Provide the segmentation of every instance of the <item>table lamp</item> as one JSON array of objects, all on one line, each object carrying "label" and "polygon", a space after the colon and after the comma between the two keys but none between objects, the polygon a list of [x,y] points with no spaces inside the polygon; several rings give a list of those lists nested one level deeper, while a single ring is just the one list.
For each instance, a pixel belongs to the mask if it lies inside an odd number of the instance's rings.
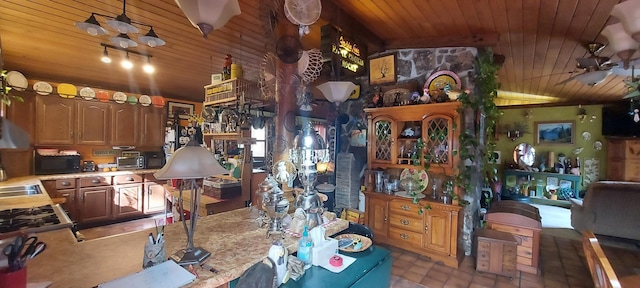
[{"label": "table lamp", "polygon": [[179,259],[178,264],[183,265],[199,264],[212,254],[201,247],[194,247],[194,235],[198,214],[198,210],[201,197],[201,188],[196,181],[198,179],[228,173],[228,171],[221,166],[209,150],[203,147],[195,140],[191,140],[188,144],[174,152],[165,165],[153,175],[158,179],[162,180],[175,179],[180,179],[182,180],[179,186],[179,212],[184,216],[183,197],[183,190],[190,190],[191,194],[191,210],[190,227],[187,227],[186,221],[182,221],[185,232],[187,235],[187,248],[177,252],[172,258]]}]

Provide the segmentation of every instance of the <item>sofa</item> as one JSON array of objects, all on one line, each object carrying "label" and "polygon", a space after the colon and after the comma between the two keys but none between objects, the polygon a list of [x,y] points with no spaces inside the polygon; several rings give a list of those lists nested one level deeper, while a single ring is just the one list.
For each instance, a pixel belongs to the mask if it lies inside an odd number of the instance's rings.
[{"label": "sofa", "polygon": [[574,228],[579,231],[589,230],[597,234],[630,239],[640,240],[640,183],[634,182],[601,181],[589,184],[588,189],[583,199],[570,199],[571,203],[571,223]]}]

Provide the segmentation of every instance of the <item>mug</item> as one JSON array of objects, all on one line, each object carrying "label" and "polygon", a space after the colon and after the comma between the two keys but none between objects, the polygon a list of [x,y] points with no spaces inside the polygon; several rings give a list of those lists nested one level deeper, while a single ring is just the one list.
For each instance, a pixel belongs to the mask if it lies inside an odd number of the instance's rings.
[{"label": "mug", "polygon": [[16,271],[11,271],[7,268],[0,271],[0,287],[7,288],[23,288],[27,287],[27,265],[21,269]]},{"label": "mug", "polygon": [[143,268],[147,268],[161,263],[167,260],[165,249],[164,241],[160,241],[162,243],[152,244],[149,242],[145,243],[143,259]]}]

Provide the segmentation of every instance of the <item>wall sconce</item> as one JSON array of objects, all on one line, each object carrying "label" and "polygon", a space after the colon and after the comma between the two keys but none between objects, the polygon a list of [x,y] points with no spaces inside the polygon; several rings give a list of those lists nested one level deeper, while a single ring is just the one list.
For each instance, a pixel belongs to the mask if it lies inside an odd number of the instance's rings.
[{"label": "wall sconce", "polygon": [[160,39],[153,29],[153,26],[144,23],[131,20],[126,14],[126,0],[124,0],[122,14],[115,17],[92,12],[89,18],[83,22],[76,22],[75,26],[93,36],[102,35],[108,35],[109,31],[102,27],[94,15],[96,15],[108,18],[107,24],[118,31],[118,35],[110,38],[110,41],[116,45],[123,48],[136,47],[138,44],[129,37],[126,33],[138,33],[138,30],[133,24],[145,26],[150,28],[149,33],[137,38],[140,42],[151,47],[161,46],[166,44],[165,40]]},{"label": "wall sconce", "polygon": [[529,110],[524,111],[523,115],[527,120],[531,120],[529,119],[533,118],[533,113],[531,109],[527,109]]},{"label": "wall sconce", "polygon": [[589,122],[593,122],[596,118],[596,116],[595,115],[589,116],[586,111],[587,110],[580,105],[579,104],[579,108],[577,116],[581,123],[583,123],[588,117],[589,121]]},{"label": "wall sconce", "polygon": [[502,128],[503,131],[505,131],[506,136],[514,142],[521,137],[526,133],[530,133],[528,131],[528,125],[525,124],[520,122],[517,122],[513,124],[513,126],[509,124],[505,124]]},{"label": "wall sconce", "polygon": [[111,58],[109,57],[108,48],[122,51],[126,53],[125,58],[121,62],[122,68],[129,70],[133,68],[134,64],[130,60],[129,54],[133,54],[148,58],[146,62],[143,67],[143,71],[148,74],[151,74],[155,72],[155,67],[151,65],[151,60],[150,60],[152,56],[149,54],[139,52],[130,50],[115,46],[107,44],[101,43],[104,48],[104,50],[101,57],[101,61],[108,64],[112,62]]}]

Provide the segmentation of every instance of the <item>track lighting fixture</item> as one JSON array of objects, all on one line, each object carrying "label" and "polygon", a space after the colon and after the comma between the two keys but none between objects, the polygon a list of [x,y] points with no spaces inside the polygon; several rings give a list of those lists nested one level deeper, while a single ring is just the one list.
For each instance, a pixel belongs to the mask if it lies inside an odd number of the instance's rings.
[{"label": "track lighting fixture", "polygon": [[101,61],[104,63],[111,63],[112,60],[111,59],[108,54],[107,47],[104,47],[103,56],[101,57]]},{"label": "track lighting fixture", "polygon": [[128,70],[132,69],[133,65],[129,58],[129,53],[127,52],[125,57],[121,62],[121,66],[126,69]]},{"label": "track lighting fixture", "polygon": [[137,43],[130,38],[127,34],[130,33],[139,33],[139,29],[134,25],[150,27],[150,30],[143,36],[138,37],[138,40],[142,43],[151,47],[158,47],[166,44],[166,42],[158,37],[152,26],[144,23],[131,20],[126,14],[126,0],[123,0],[123,13],[115,17],[93,12],[88,19],[83,22],[76,22],[75,26],[93,36],[109,34],[109,31],[102,27],[95,17],[95,15],[101,16],[107,18],[107,24],[118,31],[118,35],[109,39],[113,44],[123,48],[136,47]]}]

